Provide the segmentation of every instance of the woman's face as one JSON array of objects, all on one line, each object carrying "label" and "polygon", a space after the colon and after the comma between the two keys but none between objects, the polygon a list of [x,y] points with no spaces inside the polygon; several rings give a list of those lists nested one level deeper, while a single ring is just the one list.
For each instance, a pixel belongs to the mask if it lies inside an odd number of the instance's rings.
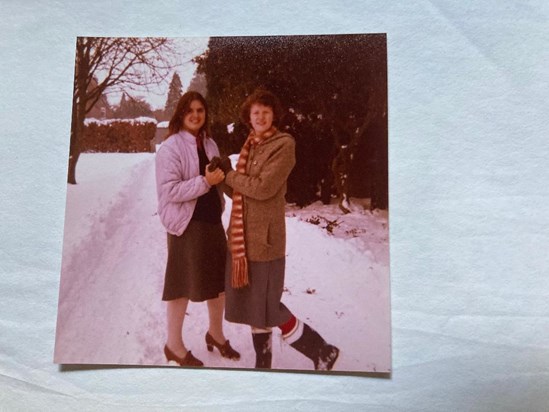
[{"label": "woman's face", "polygon": [[189,110],[184,116],[183,121],[183,129],[187,131],[196,136],[201,128],[205,124],[206,110],[203,104],[198,100],[193,100],[190,105]]},{"label": "woman's face", "polygon": [[256,135],[260,136],[271,128],[274,118],[274,114],[272,108],[268,106],[263,105],[259,103],[254,103],[250,109],[250,122],[253,129]]}]

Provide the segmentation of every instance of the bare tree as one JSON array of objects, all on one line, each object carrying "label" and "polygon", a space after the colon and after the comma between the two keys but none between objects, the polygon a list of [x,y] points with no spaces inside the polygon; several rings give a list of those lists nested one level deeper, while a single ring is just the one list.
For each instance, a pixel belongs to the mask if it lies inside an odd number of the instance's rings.
[{"label": "bare tree", "polygon": [[76,43],[76,52],[73,99],[71,136],[69,160],[68,183],[76,185],[75,170],[81,150],[80,142],[84,129],[84,122],[86,115],[105,92],[117,92],[125,90],[148,90],[148,86],[160,84],[170,75],[174,66],[174,51],[171,41],[166,38],[120,38],[78,37]]}]

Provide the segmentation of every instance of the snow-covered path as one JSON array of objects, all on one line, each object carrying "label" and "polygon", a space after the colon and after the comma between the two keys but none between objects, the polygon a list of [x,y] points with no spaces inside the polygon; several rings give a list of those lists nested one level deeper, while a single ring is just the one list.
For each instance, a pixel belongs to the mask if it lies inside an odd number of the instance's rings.
[{"label": "snow-covered path", "polygon": [[[72,222],[80,231],[90,231],[79,243],[65,243],[64,248],[56,353],[65,363],[80,362],[84,356],[90,363],[117,364],[149,364],[149,351],[154,354],[154,350],[148,350],[148,336],[162,335],[161,321],[157,313],[162,313],[163,307],[157,296],[163,280],[157,275],[162,272],[165,258],[165,234],[155,215],[154,187],[153,157],[149,157],[132,167],[129,176],[118,176],[130,179],[124,182],[104,208],[90,210],[86,221]],[[77,185],[69,195],[67,208],[70,208],[71,195],[80,189]],[[67,224],[65,238],[70,237],[71,228]]]},{"label": "snow-covered path", "polygon": [[[166,365],[162,350],[165,340],[165,307],[161,299],[166,253],[166,234],[157,217],[154,175],[154,154],[85,154],[79,162],[79,185],[68,187],[67,209],[55,358],[58,363]],[[349,222],[363,222],[361,231],[368,232],[369,237],[353,238],[335,237],[319,226],[304,222],[307,213],[333,213],[333,209],[317,208],[289,211],[287,221],[288,240],[285,303],[295,314],[316,329],[329,341],[340,347],[341,355],[334,370],[349,371],[388,371],[390,367],[390,328],[387,220],[385,216],[373,215],[368,212],[348,215]],[[185,321],[184,335],[186,346],[209,367],[253,367],[255,357],[248,326],[225,323],[225,334],[242,356],[239,362],[230,361],[206,350],[203,338],[207,328],[207,309],[205,303],[190,303]],[[312,370],[312,362],[280,341],[276,330],[273,351],[273,368]],[[230,200],[224,218],[226,223]]]}]

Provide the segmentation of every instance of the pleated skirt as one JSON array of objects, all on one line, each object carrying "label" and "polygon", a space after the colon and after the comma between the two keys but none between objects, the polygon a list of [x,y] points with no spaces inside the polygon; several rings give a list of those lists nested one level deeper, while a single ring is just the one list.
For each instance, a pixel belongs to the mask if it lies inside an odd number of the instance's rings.
[{"label": "pleated skirt", "polygon": [[290,311],[281,301],[284,286],[285,266],[285,257],[267,262],[256,262],[248,261],[248,274],[250,285],[236,289],[231,286],[231,254],[227,251],[227,261],[225,275],[225,296],[226,300],[225,317],[227,321],[244,324],[259,328],[275,327],[288,321],[292,315]]},{"label": "pleated skirt", "polygon": [[200,302],[218,297],[220,293],[224,291],[224,279],[227,245],[225,233],[221,223],[217,224],[191,220],[185,232],[179,237],[168,233],[168,255],[162,300],[167,301],[185,297],[194,302]]}]

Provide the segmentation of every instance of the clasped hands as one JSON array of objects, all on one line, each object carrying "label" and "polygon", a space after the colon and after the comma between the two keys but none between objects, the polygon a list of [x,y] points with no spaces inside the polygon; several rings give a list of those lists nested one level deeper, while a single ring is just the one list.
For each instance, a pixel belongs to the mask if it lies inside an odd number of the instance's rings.
[{"label": "clasped hands", "polygon": [[205,173],[205,177],[207,181],[210,186],[216,185],[224,180],[227,173],[232,170],[232,166],[229,158],[225,156],[221,158],[216,156],[211,159],[209,164],[207,165]]}]

